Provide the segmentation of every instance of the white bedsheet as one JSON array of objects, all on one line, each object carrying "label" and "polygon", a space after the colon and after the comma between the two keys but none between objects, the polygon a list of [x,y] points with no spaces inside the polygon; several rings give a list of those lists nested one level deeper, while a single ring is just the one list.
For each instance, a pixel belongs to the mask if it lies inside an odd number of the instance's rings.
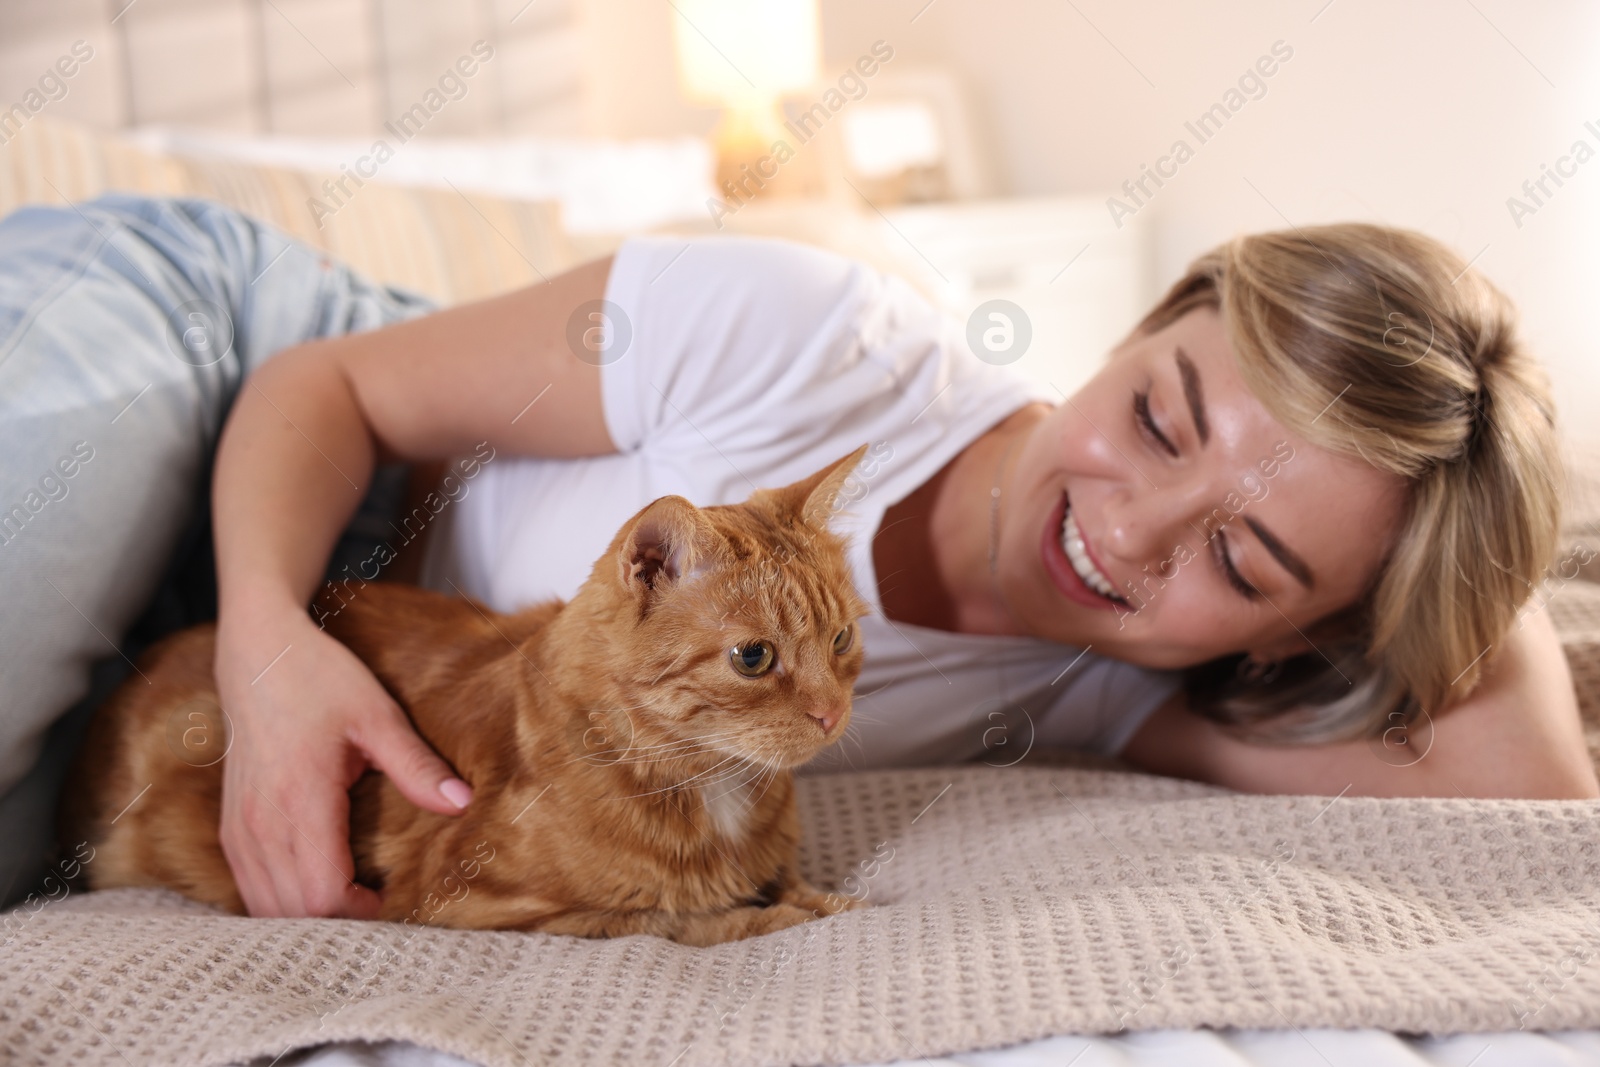
[{"label": "white bedsheet", "polygon": [[[1061,1036],[1005,1048],[930,1059],[908,1059],[889,1065],[864,1065],[860,1067],[1120,1067],[1576,1067],[1600,1064],[1600,1030],[1548,1032],[1520,1031],[1408,1039],[1380,1030],[1290,1029],[1286,1030],[1153,1030],[1110,1036]],[[276,1067],[478,1067],[469,1061],[404,1042],[331,1044],[278,1059]],[[251,1067],[265,1067],[265,1059]]]}]

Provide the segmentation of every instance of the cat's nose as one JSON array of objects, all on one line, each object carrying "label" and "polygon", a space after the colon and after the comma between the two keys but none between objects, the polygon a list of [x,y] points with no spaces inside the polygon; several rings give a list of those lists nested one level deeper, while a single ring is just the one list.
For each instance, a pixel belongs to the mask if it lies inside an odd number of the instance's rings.
[{"label": "cat's nose", "polygon": [[843,717],[845,710],[845,706],[841,704],[821,711],[813,710],[807,713],[822,727],[825,734],[830,733],[833,728]]}]

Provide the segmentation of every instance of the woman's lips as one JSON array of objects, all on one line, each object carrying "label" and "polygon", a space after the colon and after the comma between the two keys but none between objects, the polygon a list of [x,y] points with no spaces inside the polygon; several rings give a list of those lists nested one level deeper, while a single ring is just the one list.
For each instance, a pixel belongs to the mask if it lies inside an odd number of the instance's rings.
[{"label": "woman's lips", "polygon": [[1060,544],[1061,531],[1068,504],[1068,497],[1064,492],[1050,514],[1041,540],[1041,549],[1044,568],[1059,592],[1065,597],[1086,606],[1106,610],[1112,610],[1124,603],[1103,596],[1088,587],[1075,571]]}]

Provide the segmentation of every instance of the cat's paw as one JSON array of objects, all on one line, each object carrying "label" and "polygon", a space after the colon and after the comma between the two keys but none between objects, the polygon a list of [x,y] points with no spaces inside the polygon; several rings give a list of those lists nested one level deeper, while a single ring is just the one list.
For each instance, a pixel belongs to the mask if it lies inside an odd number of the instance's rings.
[{"label": "cat's paw", "polygon": [[780,901],[810,911],[817,917],[822,918],[837,914],[843,911],[852,910],[868,906],[864,900],[850,897],[834,892],[827,892],[808,886],[798,886],[792,888],[780,897]]},{"label": "cat's paw", "polygon": [[758,936],[762,934],[771,933],[813,921],[819,917],[814,911],[791,904],[780,902],[759,910],[762,916],[754,925],[752,932],[744,936]]},{"label": "cat's paw", "polygon": [[870,907],[866,900],[848,897],[843,897],[835,895],[830,895],[837,904],[837,910],[841,911],[862,909]]},{"label": "cat's paw", "polygon": [[703,946],[750,938],[773,933],[812,921],[817,918],[812,912],[787,903],[777,903],[764,907],[740,907],[696,924],[676,939]]}]

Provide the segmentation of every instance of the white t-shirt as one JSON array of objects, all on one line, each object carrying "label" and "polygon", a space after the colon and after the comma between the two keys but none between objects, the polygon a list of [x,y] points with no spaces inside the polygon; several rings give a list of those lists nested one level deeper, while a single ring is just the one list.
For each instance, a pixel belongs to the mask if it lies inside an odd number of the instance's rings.
[{"label": "white t-shirt", "polygon": [[833,530],[850,537],[849,559],[857,589],[874,611],[859,622],[865,654],[848,735],[807,765],[807,770],[904,766],[972,759],[1010,765],[1033,747],[1079,748],[1115,755],[1148,714],[1179,686],[1179,671],[1156,671],[1041,639],[952,633],[884,619],[870,545],[886,509],[925,482],[970,442],[1031,400],[1054,400],[1025,378],[975,358],[960,331],[898,278],[809,246],[763,239],[641,237],[624,242],[613,262],[605,298],[621,310],[601,372],[604,418],[619,454],[573,461],[499,455],[435,521],[421,583],[448,592],[452,585],[503,612],[576,592],[619,527],[652,499],[678,493],[701,507],[741,502],[756,488],[789,485],[870,441],[873,446],[859,472],[866,491],[833,518]]}]

